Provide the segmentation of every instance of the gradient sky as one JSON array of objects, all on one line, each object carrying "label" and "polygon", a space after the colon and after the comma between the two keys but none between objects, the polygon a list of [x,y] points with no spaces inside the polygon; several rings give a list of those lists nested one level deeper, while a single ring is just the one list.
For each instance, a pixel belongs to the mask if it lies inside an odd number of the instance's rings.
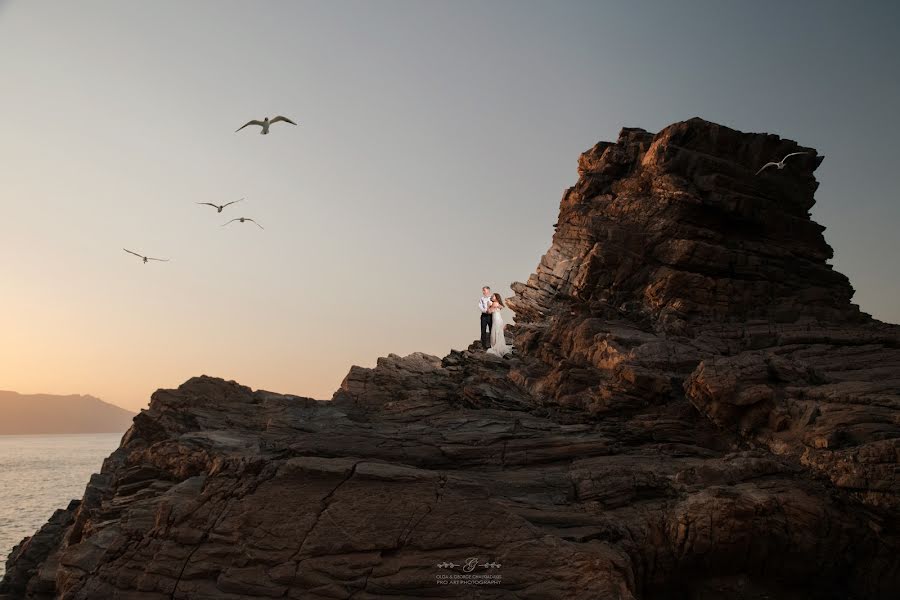
[{"label": "gradient sky", "polygon": [[[285,393],[329,398],[352,364],[373,365],[378,356],[419,350],[442,355],[477,338],[477,299],[485,282],[509,296],[509,282],[526,279],[549,246],[562,191],[576,181],[576,157],[599,140],[614,140],[622,125],[655,130],[696,115],[746,131],[769,131],[817,148],[824,157],[813,218],[826,226],[836,268],[850,277],[863,309],[884,320],[900,322],[898,111],[900,107],[900,10],[895,2],[532,2],[518,1],[124,2],[0,1],[0,361],[0,388],[27,393],[89,393],[132,409],[144,406],[152,391],[203,373]],[[275,125],[270,136],[235,129],[252,117],[289,115],[302,126]],[[247,224],[220,228],[226,219],[243,215],[258,218],[265,232]],[[121,247],[173,260],[142,265]],[[222,214],[193,202],[225,202],[248,197]]]}]

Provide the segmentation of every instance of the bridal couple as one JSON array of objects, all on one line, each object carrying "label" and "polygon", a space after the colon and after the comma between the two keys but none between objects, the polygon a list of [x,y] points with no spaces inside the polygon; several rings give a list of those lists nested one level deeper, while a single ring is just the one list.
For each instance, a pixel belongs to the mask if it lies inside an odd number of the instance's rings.
[{"label": "bridal couple", "polygon": [[478,303],[482,314],[480,318],[481,340],[482,347],[486,349],[487,353],[502,357],[511,352],[511,348],[506,343],[504,333],[504,323],[500,313],[504,305],[498,293],[491,294],[491,288],[486,286],[482,288],[483,295]]}]

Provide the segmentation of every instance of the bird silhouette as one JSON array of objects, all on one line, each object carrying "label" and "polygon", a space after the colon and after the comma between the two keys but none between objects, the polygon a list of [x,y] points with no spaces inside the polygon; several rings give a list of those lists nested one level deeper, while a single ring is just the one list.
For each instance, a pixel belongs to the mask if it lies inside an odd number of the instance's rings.
[{"label": "bird silhouette", "polygon": [[778,170],[781,170],[785,168],[785,161],[789,158],[793,156],[807,154],[813,154],[810,152],[796,152],[787,154],[780,162],[771,162],[767,163],[761,168],[756,173],[756,175],[760,174],[762,171],[771,166],[777,167]]},{"label": "bird silhouette", "polygon": [[262,121],[258,120],[251,120],[236,130],[235,132],[238,132],[244,128],[251,125],[257,125],[261,127],[260,133],[264,135],[269,133],[269,126],[278,122],[286,122],[294,125],[298,124],[286,117],[282,116],[276,116],[270,120],[267,116]]},{"label": "bird silhouette", "polygon": [[142,259],[143,263],[148,263],[148,261],[152,261],[167,262],[170,260],[168,259],[164,259],[156,258],[145,256],[127,249],[123,248],[124,251],[128,253],[136,256]]},{"label": "bird silhouette", "polygon": [[251,218],[240,217],[231,220],[228,222],[222,225],[222,227],[226,226],[231,223],[237,221],[241,223],[247,222],[251,222],[258,226],[261,229],[265,229],[261,225]]},{"label": "bird silhouette", "polygon": [[224,208],[230,205],[244,200],[244,197],[239,200],[230,202],[222,205],[218,205],[213,203],[207,202],[196,202],[197,204],[202,205],[207,205],[216,208],[218,213],[222,212]]}]

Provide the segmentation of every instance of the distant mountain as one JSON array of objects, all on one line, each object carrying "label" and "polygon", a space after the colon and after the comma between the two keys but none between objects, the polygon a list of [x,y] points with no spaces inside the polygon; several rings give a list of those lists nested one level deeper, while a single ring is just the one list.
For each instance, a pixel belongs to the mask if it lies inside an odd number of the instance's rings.
[{"label": "distant mountain", "polygon": [[9,391],[0,391],[0,434],[110,433],[127,431],[135,414],[91,396],[83,395],[74,395],[62,396],[43,394],[21,394]]}]

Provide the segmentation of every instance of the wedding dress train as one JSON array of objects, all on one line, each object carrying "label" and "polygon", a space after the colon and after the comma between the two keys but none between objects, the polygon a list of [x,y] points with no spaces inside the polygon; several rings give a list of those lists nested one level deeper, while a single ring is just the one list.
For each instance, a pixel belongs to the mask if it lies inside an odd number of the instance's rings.
[{"label": "wedding dress train", "polygon": [[504,328],[505,326],[499,309],[492,313],[491,338],[491,346],[487,351],[487,353],[503,357],[511,352],[511,347],[505,342]]}]

